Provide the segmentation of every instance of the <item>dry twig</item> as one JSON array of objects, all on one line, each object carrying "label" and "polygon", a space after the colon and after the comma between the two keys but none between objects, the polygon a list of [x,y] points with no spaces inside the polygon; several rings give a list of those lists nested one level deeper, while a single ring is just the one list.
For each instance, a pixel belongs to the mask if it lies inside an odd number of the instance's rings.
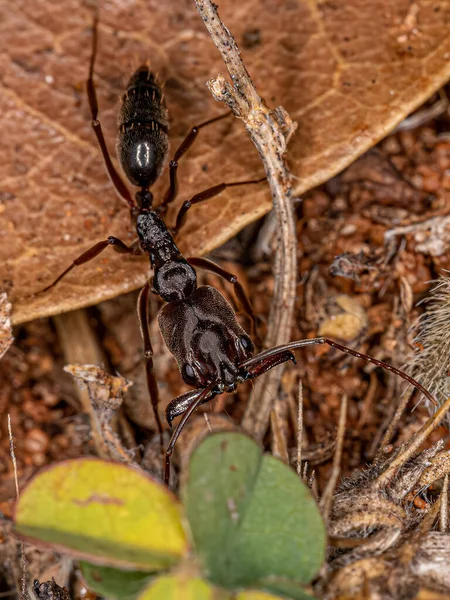
[{"label": "dry twig", "polygon": [[[290,198],[291,194],[291,178],[283,158],[288,140],[295,128],[288,114],[280,107],[271,111],[257,92],[245,67],[236,43],[229,31],[219,18],[216,5],[210,0],[193,0],[214,43],[221,53],[231,78],[232,85],[221,74],[207,83],[214,98],[227,104],[234,114],[242,120],[262,159],[270,188],[277,219],[278,242],[275,263],[275,291],[271,311],[266,345],[270,347],[289,342],[294,306],[296,279],[296,243],[295,226]],[[253,392],[243,420],[243,425],[256,439],[261,439],[266,432],[269,421],[272,400],[276,395],[283,370],[279,368],[270,372],[261,379],[263,394]]]},{"label": "dry twig", "polygon": [[[70,364],[104,364],[105,357],[94,332],[91,327],[85,308],[55,316],[54,320],[58,334],[59,339],[63,348],[65,361]],[[109,453],[101,432],[98,427],[98,421],[89,396],[88,390],[84,387],[78,386],[77,391],[79,400],[83,411],[89,416],[92,435],[98,455],[102,458],[109,458]]]},{"label": "dry twig", "polygon": [[[17,502],[20,495],[17,468],[17,464],[14,447],[14,442],[12,433],[10,413],[7,417],[9,438],[10,444],[10,453],[13,466],[16,497]],[[25,554],[25,546],[23,541],[20,545],[22,573],[21,578],[21,587],[20,600],[29,600],[27,589],[27,562]]]},{"label": "dry twig", "polygon": [[340,473],[343,446],[345,431],[348,402],[347,394],[342,397],[337,435],[337,439],[335,453],[333,458],[332,471],[327,484],[325,488],[319,504],[321,509],[323,518],[327,523],[330,512],[333,499],[333,496]]},{"label": "dry twig", "polygon": [[441,506],[439,522],[439,531],[443,533],[448,532],[448,520],[449,498],[448,490],[449,486],[449,477],[448,472],[444,478],[443,482],[443,486],[441,494]]},{"label": "dry twig", "polygon": [[440,423],[450,409],[450,396],[447,400],[411,439],[401,453],[391,462],[389,466],[376,480],[375,485],[378,489],[384,487],[394,477],[396,473],[417,451],[430,434]]},{"label": "dry twig", "polygon": [[101,441],[95,435],[96,446],[107,447],[107,458],[111,458],[122,462],[131,463],[133,452],[125,449],[122,444],[118,435],[113,431],[111,423],[123,401],[123,397],[131,382],[119,376],[110,375],[100,368],[94,365],[67,365],[63,369],[76,378],[79,384],[86,387],[91,402],[95,427],[92,431],[100,431]]}]

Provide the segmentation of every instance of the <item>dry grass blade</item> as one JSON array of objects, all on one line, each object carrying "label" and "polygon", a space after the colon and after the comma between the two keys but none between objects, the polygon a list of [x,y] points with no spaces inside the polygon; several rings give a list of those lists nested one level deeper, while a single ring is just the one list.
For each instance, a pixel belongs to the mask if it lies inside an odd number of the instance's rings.
[{"label": "dry grass blade", "polygon": [[449,521],[448,517],[449,507],[449,474],[447,473],[444,478],[443,482],[443,486],[441,494],[441,509],[439,519],[439,531],[443,533],[449,532]]},{"label": "dry grass blade", "polygon": [[346,419],[347,415],[348,401],[347,394],[342,397],[340,412],[335,453],[333,459],[332,471],[319,503],[323,517],[326,523],[328,520],[333,500],[334,493],[340,473],[344,438],[345,434]]},{"label": "dry grass blade", "polygon": [[445,417],[450,409],[450,396],[446,401],[412,438],[399,455],[391,462],[389,466],[377,479],[374,485],[378,488],[384,487],[395,475],[398,470],[402,466],[414,455],[433,430],[438,426]]},{"label": "dry grass blade", "polygon": [[[12,431],[10,414],[8,414],[8,432],[10,444],[10,454],[13,466],[16,496],[16,500],[18,500],[20,495],[19,485],[18,481],[17,464],[14,447],[14,441]],[[20,545],[21,551],[21,564],[22,568],[21,583],[20,600],[29,600],[27,585],[27,562],[25,554],[25,546],[23,541]]]}]

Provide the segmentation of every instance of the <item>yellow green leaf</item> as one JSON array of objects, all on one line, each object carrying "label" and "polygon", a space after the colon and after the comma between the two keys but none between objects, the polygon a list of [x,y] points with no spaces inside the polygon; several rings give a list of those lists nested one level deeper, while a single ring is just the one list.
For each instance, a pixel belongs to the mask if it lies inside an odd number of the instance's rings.
[{"label": "yellow green leaf", "polygon": [[15,531],[22,537],[72,554],[93,563],[139,570],[152,571],[167,568],[176,563],[187,552],[188,546],[186,535],[182,525],[180,503],[164,486],[141,471],[126,465],[90,458],[84,458],[62,462],[42,471],[29,482],[22,492],[15,511]]},{"label": "yellow green leaf", "polygon": [[177,573],[173,575],[159,577],[139,596],[138,600],[230,600],[230,594],[220,589],[213,586],[199,577],[193,576],[187,573]]},{"label": "yellow green leaf", "polygon": [[[277,596],[267,592],[256,590],[245,590],[234,596],[233,595],[233,600],[283,600],[284,596],[283,597]],[[301,596],[297,594],[296,598],[302,598],[302,600],[316,600],[311,596],[306,593],[307,592],[302,592]]]},{"label": "yellow green leaf", "polygon": [[272,594],[263,591],[251,590],[246,590],[236,595],[236,597],[232,600],[281,600],[280,596],[275,596]]}]

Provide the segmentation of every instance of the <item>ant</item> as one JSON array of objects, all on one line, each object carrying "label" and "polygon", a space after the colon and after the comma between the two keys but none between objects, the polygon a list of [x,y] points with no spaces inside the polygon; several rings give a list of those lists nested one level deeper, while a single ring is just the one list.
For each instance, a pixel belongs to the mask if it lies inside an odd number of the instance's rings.
[{"label": "ant", "polygon": [[211,199],[228,187],[261,183],[264,179],[219,184],[202,191],[183,203],[177,215],[175,227],[170,231],[162,217],[176,197],[178,189],[177,174],[179,160],[192,145],[201,129],[229,115],[222,115],[192,127],[169,164],[169,186],[160,205],[153,210],[153,196],[149,189],[160,176],[169,151],[168,117],[161,89],[153,73],[145,65],[136,70],[129,80],[118,116],[117,154],[122,168],[129,182],[139,188],[134,199],[112,163],[98,117],[98,103],[93,79],[97,45],[98,14],[93,20],[92,49],[87,87],[92,127],[96,136],[108,174],[119,196],[128,204],[132,218],[136,220],[137,240],[128,245],[113,235],[97,243],[75,259],[69,267],[41,292],[50,290],[73,269],[93,259],[110,246],[117,252],[130,255],[147,254],[154,274],[152,280],[146,283],[139,294],[137,308],[146,362],[147,384],[162,447],[163,443],[163,428],[158,412],[159,395],[152,359],[153,352],[149,332],[148,300],[150,291],[161,297],[166,303],[158,314],[159,327],[165,343],[177,361],[183,380],[195,389],[181,395],[170,402],[164,414],[170,427],[176,416],[184,415],[173,432],[166,450],[164,481],[168,485],[170,473],[170,460],[176,441],[189,418],[199,406],[224,392],[233,392],[239,383],[259,376],[276,366],[289,360],[296,361],[292,350],[315,344],[325,344],[397,374],[414,386],[434,404],[435,400],[423,386],[405,373],[388,364],[324,338],[302,340],[266,350],[253,357],[254,347],[251,338],[239,324],[232,307],[217,289],[210,286],[197,287],[196,267],[215,273],[233,284],[237,298],[252,322],[252,333],[256,334],[256,319],[250,302],[236,276],[205,258],[184,258],[175,243],[174,238],[185,221],[188,210],[195,204]]}]

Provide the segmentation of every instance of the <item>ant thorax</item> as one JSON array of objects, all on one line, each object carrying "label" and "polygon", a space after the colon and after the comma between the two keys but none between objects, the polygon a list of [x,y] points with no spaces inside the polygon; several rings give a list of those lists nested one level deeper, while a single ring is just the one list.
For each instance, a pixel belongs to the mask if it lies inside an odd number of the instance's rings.
[{"label": "ant thorax", "polygon": [[151,265],[154,271],[153,282],[153,291],[160,296],[167,302],[174,302],[184,300],[190,297],[197,287],[197,278],[195,270],[181,254],[164,222],[156,212],[151,210],[138,214],[136,222],[136,226],[142,248],[149,256]]}]

